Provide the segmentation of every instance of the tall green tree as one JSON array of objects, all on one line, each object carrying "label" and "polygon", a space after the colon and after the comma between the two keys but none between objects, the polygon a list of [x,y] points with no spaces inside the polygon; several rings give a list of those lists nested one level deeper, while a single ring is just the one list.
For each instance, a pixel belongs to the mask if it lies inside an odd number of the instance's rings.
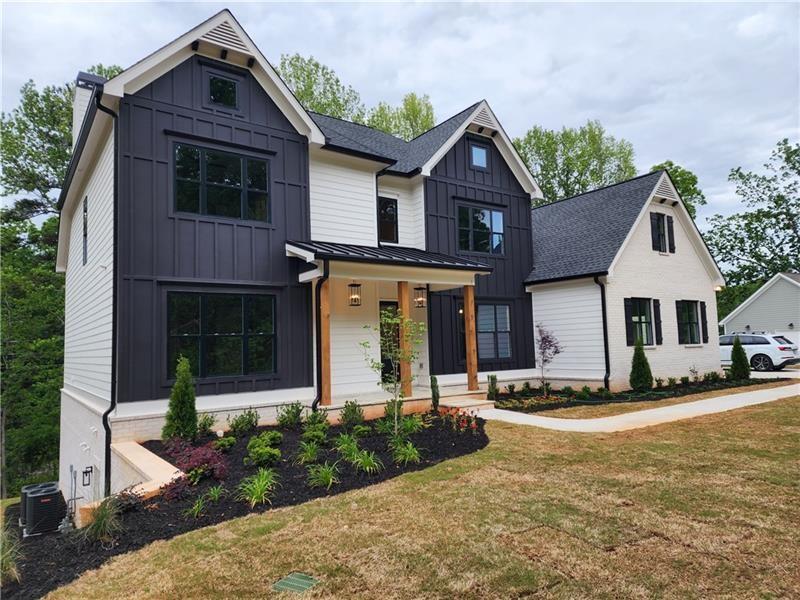
[{"label": "tall green tree", "polygon": [[366,116],[366,109],[358,92],[351,86],[344,84],[332,69],[316,60],[313,56],[305,57],[298,54],[281,55],[279,73],[303,106],[308,110],[321,113],[333,117],[363,123]]},{"label": "tall green tree", "polygon": [[380,102],[377,106],[370,110],[367,120],[368,125],[399,137],[408,141],[431,129],[435,124],[434,110],[430,98],[426,95],[420,96],[414,93],[410,93],[405,96],[399,107],[393,107],[385,102]]},{"label": "tall green tree", "polygon": [[530,129],[523,137],[514,139],[514,144],[542,190],[545,203],[572,196],[600,187],[616,183],[635,176],[634,154],[632,145],[628,141],[610,136],[599,121],[590,121],[577,128],[563,128],[559,130],[550,130],[537,126]]},{"label": "tall green tree", "polygon": [[772,152],[761,173],[745,171],[740,167],[730,171],[729,180],[735,185],[743,210],[729,216],[715,215],[709,220],[710,226],[705,238],[713,254],[722,266],[729,285],[753,284],[766,281],[779,271],[800,271],[800,143],[790,143],[788,138],[780,141]]},{"label": "tall green tree", "polygon": [[698,186],[698,178],[693,172],[676,164],[671,159],[656,165],[651,168],[651,172],[662,170],[667,170],[671,178],[689,213],[693,219],[696,217],[696,211],[698,206],[707,204],[706,199],[702,191]]}]

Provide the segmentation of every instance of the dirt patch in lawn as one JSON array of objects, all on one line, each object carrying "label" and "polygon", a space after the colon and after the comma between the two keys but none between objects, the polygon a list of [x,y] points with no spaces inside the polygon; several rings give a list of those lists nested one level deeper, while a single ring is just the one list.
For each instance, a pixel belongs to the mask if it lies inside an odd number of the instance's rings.
[{"label": "dirt patch in lawn", "polygon": [[[305,467],[295,463],[301,432],[264,426],[246,437],[237,439],[235,446],[222,455],[227,467],[227,476],[221,482],[208,477],[195,486],[187,486],[184,496],[173,500],[161,496],[136,505],[122,515],[123,534],[107,545],[83,543],[78,534],[70,535],[49,534],[22,540],[23,557],[18,566],[21,574],[21,584],[9,584],[2,592],[5,598],[37,598],[78,577],[84,572],[98,567],[111,558],[140,548],[154,542],[239,517],[303,503],[316,498],[332,497],[347,491],[367,487],[405,473],[423,470],[448,459],[465,455],[486,446],[488,440],[482,420],[477,420],[477,431],[458,432],[443,418],[429,415],[425,418],[429,426],[407,437],[420,450],[420,463],[396,464],[387,445],[387,436],[373,432],[358,439],[360,449],[374,452],[385,468],[371,475],[360,472],[341,458],[331,446],[341,427],[330,427],[328,442],[322,449],[317,463],[338,462],[338,481],[330,489],[310,487],[307,482],[308,473]],[[279,430],[284,436],[278,447],[283,455],[274,468],[278,476],[279,485],[270,503],[254,507],[236,498],[236,487],[242,479],[255,473],[258,468],[244,464],[248,441],[259,432]],[[185,511],[200,497],[207,497],[208,489],[220,483],[225,486],[225,495],[215,503],[207,499],[200,517],[188,516]],[[143,444],[149,449],[169,461],[173,460],[160,440]],[[236,535],[223,528],[207,548],[236,539]],[[11,508],[7,517],[16,520],[15,508]],[[208,438],[196,442],[200,447],[215,438]],[[266,525],[263,532],[271,531],[271,525]],[[211,568],[213,561],[200,568]]]}]

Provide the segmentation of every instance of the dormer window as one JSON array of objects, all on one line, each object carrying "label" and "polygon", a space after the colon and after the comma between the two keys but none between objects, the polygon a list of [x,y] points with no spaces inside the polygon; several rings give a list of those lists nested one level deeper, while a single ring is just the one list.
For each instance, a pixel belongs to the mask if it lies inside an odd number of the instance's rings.
[{"label": "dormer window", "polygon": [[237,94],[237,81],[215,75],[209,75],[209,101],[213,104],[233,109],[238,109]]},{"label": "dormer window", "polygon": [[488,149],[486,146],[472,142],[470,144],[470,166],[475,169],[488,170]]}]

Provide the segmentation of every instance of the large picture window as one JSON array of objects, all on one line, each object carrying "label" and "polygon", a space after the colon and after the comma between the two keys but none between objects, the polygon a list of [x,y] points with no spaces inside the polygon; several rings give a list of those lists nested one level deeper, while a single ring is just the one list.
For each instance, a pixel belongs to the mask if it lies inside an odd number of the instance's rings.
[{"label": "large picture window", "polygon": [[194,375],[200,377],[238,376],[256,374],[266,374],[275,372],[275,297],[270,295],[205,294],[182,292],[168,292],[168,345],[167,356],[169,377],[174,377],[178,357],[182,355],[189,359]]},{"label": "large picture window", "polygon": [[700,318],[698,305],[698,301],[676,301],[676,306],[678,330],[679,343],[684,344],[700,344]]},{"label": "large picture window", "polygon": [[503,212],[481,208],[461,206],[458,209],[458,224],[459,246],[460,251],[500,254],[504,254],[504,217]]},{"label": "large picture window", "polygon": [[174,146],[175,162],[175,207],[177,211],[270,222],[270,208],[268,188],[269,166],[266,160],[247,157],[216,150],[202,148],[177,142]]},{"label": "large picture window", "polygon": [[397,199],[391,198],[379,197],[379,242],[398,243],[398,204]]}]

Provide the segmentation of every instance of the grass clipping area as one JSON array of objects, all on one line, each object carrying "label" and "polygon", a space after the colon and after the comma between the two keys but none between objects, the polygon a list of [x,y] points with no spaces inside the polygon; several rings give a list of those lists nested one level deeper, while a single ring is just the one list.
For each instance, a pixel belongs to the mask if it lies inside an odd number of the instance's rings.
[{"label": "grass clipping area", "polygon": [[205,528],[117,558],[50,596],[54,598],[99,598],[270,597],[272,582],[296,570],[322,580],[304,598],[506,598],[530,595],[559,598],[686,597],[800,597],[800,467],[800,397],[690,420],[616,434],[571,434],[499,423],[486,426],[492,442],[484,450],[370,487]]}]

